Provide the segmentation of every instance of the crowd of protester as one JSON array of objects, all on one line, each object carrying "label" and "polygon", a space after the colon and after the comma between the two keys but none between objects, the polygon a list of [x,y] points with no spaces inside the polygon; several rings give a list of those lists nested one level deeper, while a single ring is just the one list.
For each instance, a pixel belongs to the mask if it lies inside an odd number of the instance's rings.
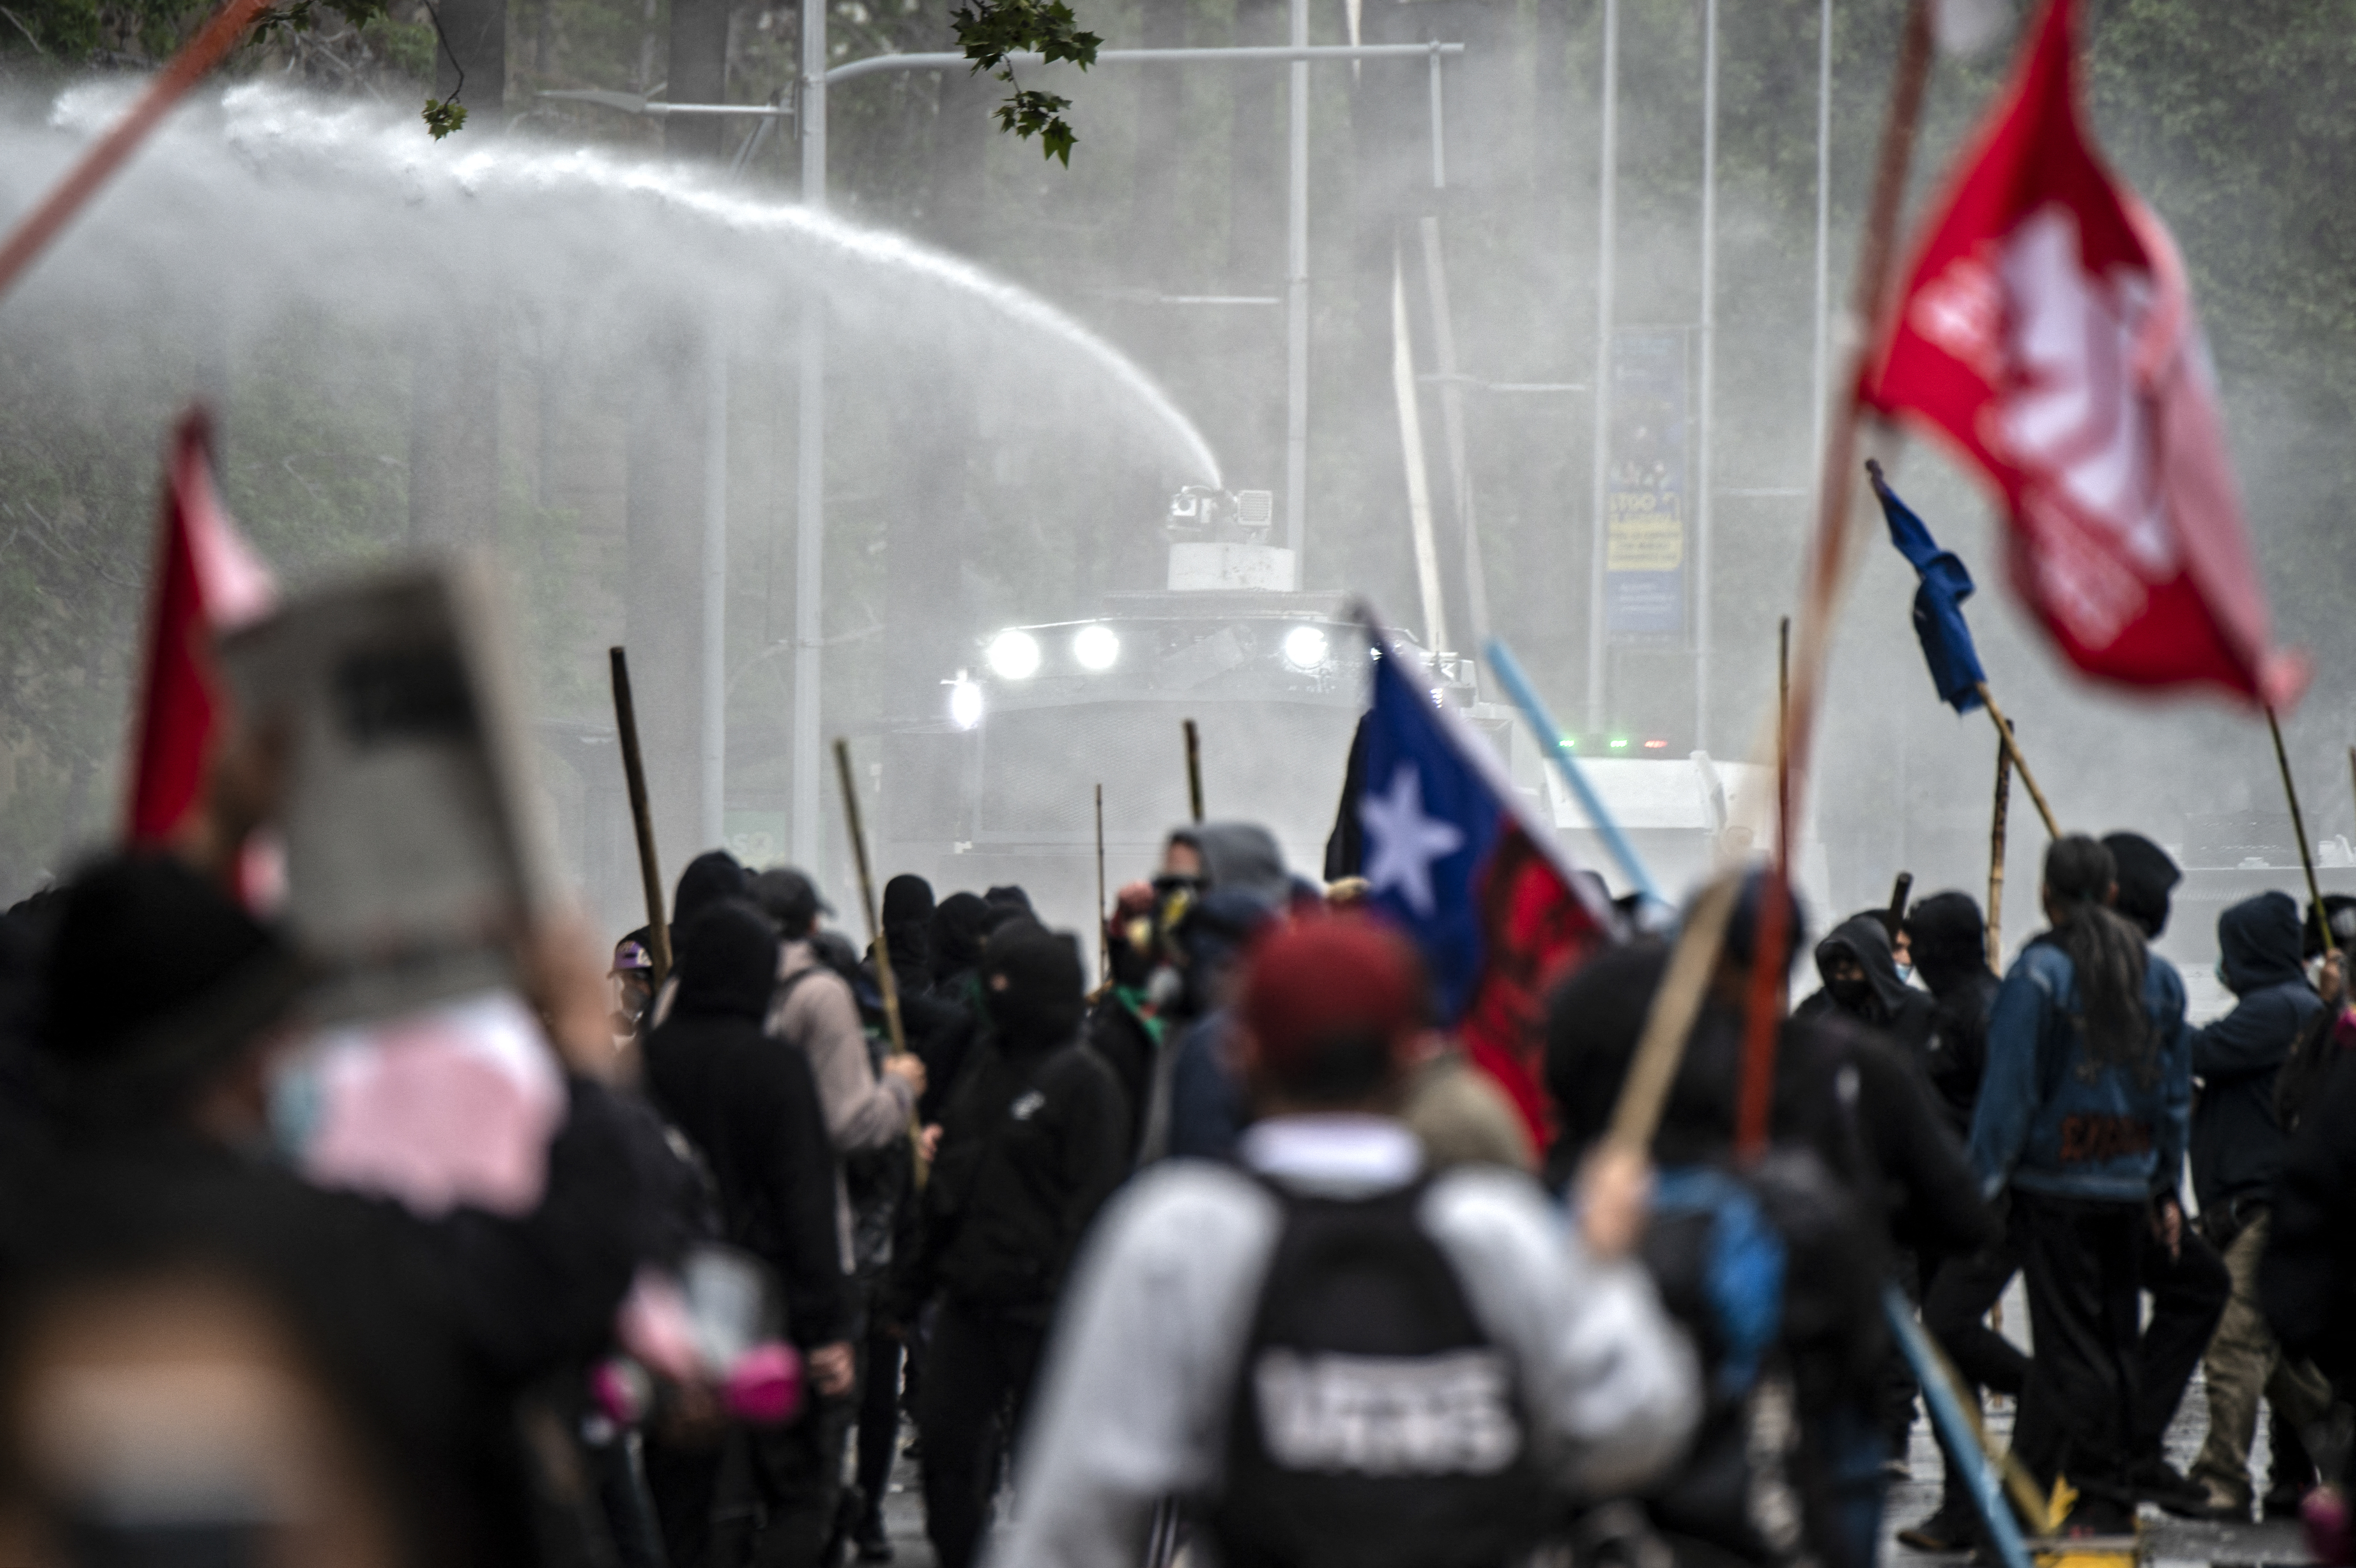
[{"label": "crowd of protester", "polygon": [[[1615,1140],[1612,1120],[1673,951],[1644,921],[1554,984],[1535,1051],[1552,1105],[1544,1137],[1435,1025],[1422,964],[1348,880],[1327,888],[1290,874],[1264,828],[1213,823],[1173,832],[1153,877],[1119,890],[1099,934],[1100,969],[1013,886],[946,895],[905,874],[884,889],[881,941],[855,947],[809,876],[703,853],[680,874],[666,930],[625,936],[601,981],[580,933],[554,924],[518,946],[517,971],[563,1085],[530,1203],[442,1205],[309,1178],[284,1155],[305,1115],[301,1005],[314,968],[211,874],[160,852],[114,855],[8,912],[0,946],[0,1542],[20,1562],[316,1561],[707,1568],[891,1560],[883,1506],[897,1460],[914,1456],[929,1544],[942,1566],[1506,1564],[1551,1541],[1582,1563],[1871,1565],[1920,1392],[1884,1311],[1896,1283],[1974,1394],[2017,1401],[2010,1452],[2042,1496],[2067,1478],[2072,1534],[2126,1531],[2140,1503],[2212,1520],[2293,1510],[2346,1484],[2356,1357],[2356,1040],[2336,950],[2356,919],[2263,892],[2219,918],[2231,1013],[2194,1029],[2179,975],[2155,951],[2178,872],[2135,834],[2054,842],[2042,867],[2043,928],[1998,976],[1976,903],[1957,891],[1844,919],[1811,946],[1805,910],[1758,872],[1742,881],[1649,1147]],[[1765,1153],[1736,1158],[1738,1104],[1756,967],[1788,977],[1811,953],[1821,986],[1777,1025]],[[1954,1456],[1942,1505],[1901,1538],[1930,1552],[1987,1544]],[[2187,1474],[2162,1445],[2198,1369],[2207,1435]],[[1988,1320],[2016,1275],[2025,1286],[2034,1355]],[[2262,1408],[2272,1468],[2251,1474]]]}]

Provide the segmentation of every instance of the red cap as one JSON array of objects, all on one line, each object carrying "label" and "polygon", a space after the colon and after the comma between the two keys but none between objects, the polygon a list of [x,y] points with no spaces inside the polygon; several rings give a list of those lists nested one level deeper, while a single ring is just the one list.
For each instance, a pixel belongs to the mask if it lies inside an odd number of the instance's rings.
[{"label": "red cap", "polygon": [[1415,948],[1393,929],[1372,916],[1346,913],[1297,920],[1272,932],[1249,955],[1238,1009],[1263,1063],[1280,1080],[1312,1068],[1326,1047],[1377,1038],[1390,1041],[1419,1026],[1427,1017],[1425,975]]}]

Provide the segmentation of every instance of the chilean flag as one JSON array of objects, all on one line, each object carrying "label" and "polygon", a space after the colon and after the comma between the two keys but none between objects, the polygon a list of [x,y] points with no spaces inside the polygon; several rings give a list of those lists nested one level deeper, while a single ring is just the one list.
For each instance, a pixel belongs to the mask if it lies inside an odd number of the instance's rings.
[{"label": "chilean flag", "polygon": [[2009,514],[2008,572],[2069,661],[2089,675],[2141,688],[2207,683],[2268,705],[2290,702],[2306,681],[2304,660],[2272,647],[2268,612],[2247,539],[2221,423],[2213,379],[2179,256],[2163,224],[2106,168],[2083,123],[2075,48],[2075,0],[2047,0],[2005,92],[1977,132],[1924,236],[1858,394],[1864,403],[1939,432],[1988,479]]},{"label": "chilean flag", "polygon": [[1503,1087],[1542,1152],[1551,1140],[1552,1115],[1542,1081],[1544,999],[1556,982],[1616,932],[1616,915],[1587,880],[1572,876],[1549,830],[1526,816],[1520,796],[1491,748],[1430,689],[1419,651],[1392,642],[1368,621],[1376,649],[1371,709],[1363,722],[1355,793],[1342,805],[1360,827],[1361,865],[1372,908],[1398,924],[1420,948],[1433,978],[1441,1025],[1454,1028],[1471,1060]]},{"label": "chilean flag", "polygon": [[211,649],[215,634],[265,614],[275,598],[273,578],[247,545],[220,501],[212,478],[208,422],[202,410],[191,409],[177,428],[161,506],[141,693],[137,701],[126,837],[134,845],[171,844],[185,829],[202,795],[210,754],[223,726],[225,703]]}]

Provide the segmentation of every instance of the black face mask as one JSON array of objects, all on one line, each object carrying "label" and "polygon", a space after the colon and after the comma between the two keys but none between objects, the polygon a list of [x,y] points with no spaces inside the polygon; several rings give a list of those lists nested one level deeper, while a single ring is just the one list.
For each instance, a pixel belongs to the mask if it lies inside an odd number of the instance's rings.
[{"label": "black face mask", "polygon": [[1084,1013],[1084,976],[1075,946],[1068,939],[1034,929],[993,938],[983,958],[983,990],[990,1019],[1008,1042],[1018,1047],[1060,1044],[1076,1034]]},{"label": "black face mask", "polygon": [[1826,987],[1837,1005],[1851,1012],[1862,1012],[1874,997],[1874,990],[1869,979],[1861,976],[1852,978],[1844,978],[1828,981]]}]

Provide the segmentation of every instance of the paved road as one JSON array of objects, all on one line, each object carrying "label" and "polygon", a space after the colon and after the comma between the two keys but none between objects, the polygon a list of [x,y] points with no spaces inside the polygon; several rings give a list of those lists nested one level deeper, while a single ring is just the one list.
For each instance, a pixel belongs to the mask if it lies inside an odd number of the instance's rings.
[{"label": "paved road", "polygon": [[[2190,1568],[2194,1564],[2232,1567],[2312,1563],[2295,1521],[2278,1520],[2236,1525],[2199,1523],[2175,1519],[2147,1506],[2143,1511],[2152,1568]],[[1959,1568],[1965,1556],[1920,1553],[1896,1544],[1895,1531],[1928,1515],[1939,1503],[1943,1459],[1926,1421],[1918,1420],[1912,1437],[1911,1477],[1892,1484],[1885,1516],[1885,1568]],[[885,1509],[886,1526],[896,1551],[893,1568],[936,1568],[934,1556],[923,1535],[923,1513],[915,1463],[904,1457],[896,1467]],[[2206,1428],[2205,1397],[2197,1375],[2169,1435],[2169,1456],[2181,1469],[2189,1467]],[[2012,1413],[2008,1404],[1989,1413],[1989,1424],[1999,1435],[2008,1435]],[[2254,1470],[2264,1482],[2266,1440],[2262,1418]]]}]

